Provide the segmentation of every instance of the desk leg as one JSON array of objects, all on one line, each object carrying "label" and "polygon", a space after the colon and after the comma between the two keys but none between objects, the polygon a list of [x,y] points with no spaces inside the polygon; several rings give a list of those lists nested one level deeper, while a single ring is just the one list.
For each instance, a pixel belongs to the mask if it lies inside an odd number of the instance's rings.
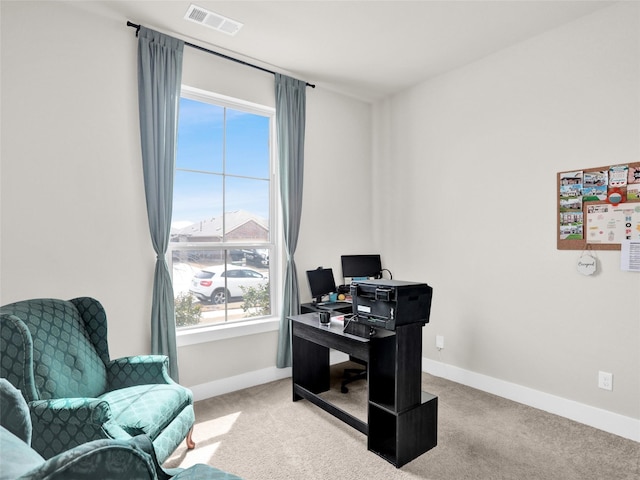
[{"label": "desk leg", "polygon": [[[329,349],[299,337],[294,334],[292,340],[292,384],[301,386],[313,393],[320,393],[329,390],[330,386],[329,355]],[[302,397],[298,395],[293,391],[293,401],[300,400]]]}]

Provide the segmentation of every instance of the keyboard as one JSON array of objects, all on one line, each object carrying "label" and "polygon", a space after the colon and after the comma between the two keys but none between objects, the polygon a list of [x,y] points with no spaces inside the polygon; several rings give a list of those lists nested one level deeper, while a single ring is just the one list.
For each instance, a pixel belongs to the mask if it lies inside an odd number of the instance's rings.
[{"label": "keyboard", "polygon": [[333,310],[345,308],[351,308],[352,304],[348,302],[325,302],[327,303],[323,303],[317,304],[318,307],[322,309],[326,309]]}]

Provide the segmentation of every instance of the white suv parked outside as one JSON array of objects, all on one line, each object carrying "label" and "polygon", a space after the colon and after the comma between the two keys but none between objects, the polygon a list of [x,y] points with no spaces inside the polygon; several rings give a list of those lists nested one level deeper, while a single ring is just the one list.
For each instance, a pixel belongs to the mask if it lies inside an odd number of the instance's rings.
[{"label": "white suv parked outside", "polygon": [[190,290],[195,296],[201,300],[217,304],[221,304],[233,297],[242,297],[243,293],[241,287],[253,287],[266,284],[269,278],[256,270],[250,268],[227,265],[225,270],[225,265],[219,265],[204,268],[194,275],[191,281]]}]

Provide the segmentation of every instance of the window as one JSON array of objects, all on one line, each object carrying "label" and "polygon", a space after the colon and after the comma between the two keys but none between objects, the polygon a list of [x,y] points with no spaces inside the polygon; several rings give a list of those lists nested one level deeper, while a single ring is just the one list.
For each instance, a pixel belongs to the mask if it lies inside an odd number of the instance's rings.
[{"label": "window", "polygon": [[171,237],[169,252],[176,306],[176,326],[181,329],[243,321],[271,315],[273,298],[270,279],[274,278],[275,243],[273,237],[274,212],[273,109],[256,105],[183,86],[180,102]]}]

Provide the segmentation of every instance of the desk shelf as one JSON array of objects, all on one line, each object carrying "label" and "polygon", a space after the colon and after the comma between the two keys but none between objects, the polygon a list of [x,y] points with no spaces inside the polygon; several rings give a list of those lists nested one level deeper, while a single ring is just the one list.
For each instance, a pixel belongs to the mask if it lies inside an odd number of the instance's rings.
[{"label": "desk shelf", "polygon": [[381,408],[370,402],[368,423],[369,427],[368,438],[368,449],[377,454],[397,467],[400,467],[437,445],[437,419],[438,401],[437,397],[426,392],[422,392],[422,400],[420,404],[401,413],[394,413],[385,408]]},{"label": "desk shelf", "polygon": [[415,407],[421,403],[421,379],[422,327],[418,324],[411,324],[398,327],[392,337],[372,338],[370,346],[370,355],[371,361],[369,367],[370,371],[369,380],[369,401],[389,410],[394,413],[399,413]]},{"label": "desk shelf", "polygon": [[369,405],[368,426],[369,424],[368,448],[397,467],[401,466],[437,445],[437,397],[421,390],[421,378],[422,326],[418,324],[409,324],[397,328],[394,336],[372,340],[370,346]]}]

